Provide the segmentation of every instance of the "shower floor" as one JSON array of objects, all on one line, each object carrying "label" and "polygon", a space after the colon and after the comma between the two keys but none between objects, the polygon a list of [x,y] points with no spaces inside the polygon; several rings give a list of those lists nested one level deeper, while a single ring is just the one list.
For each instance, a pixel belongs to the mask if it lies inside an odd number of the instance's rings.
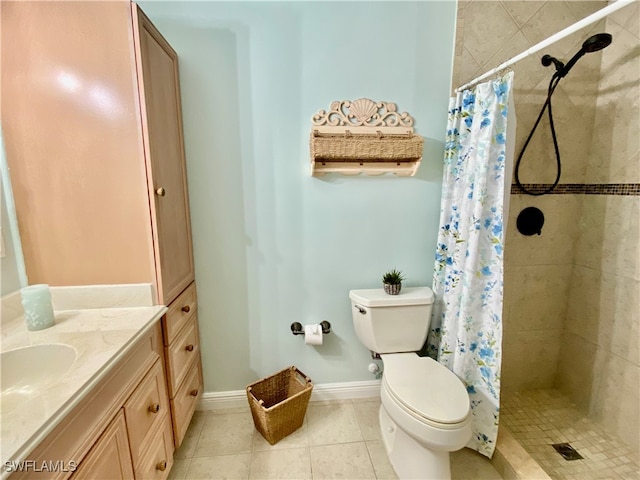
[{"label": "shower floor", "polygon": [[[566,396],[553,389],[546,389],[504,394],[501,403],[500,423],[507,427],[522,446],[546,472],[551,478],[560,480],[569,479],[591,480],[618,479],[640,480],[640,459],[618,438],[606,433],[594,422],[590,420],[574,406]],[[584,459],[566,461],[551,445],[559,443],[569,443]]]}]

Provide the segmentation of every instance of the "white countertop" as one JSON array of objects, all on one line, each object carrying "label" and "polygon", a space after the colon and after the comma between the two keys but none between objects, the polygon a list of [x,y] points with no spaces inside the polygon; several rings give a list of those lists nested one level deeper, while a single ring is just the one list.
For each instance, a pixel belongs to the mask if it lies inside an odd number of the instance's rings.
[{"label": "white countertop", "polygon": [[[0,414],[1,430],[1,457],[3,466],[8,461],[22,461],[109,371],[146,332],[155,324],[167,310],[163,305],[132,307],[130,302],[123,302],[124,307],[68,309],[55,311],[55,326],[39,331],[28,331],[22,316],[7,320],[3,318],[0,349],[3,352],[26,346],[42,344],[64,344],[75,348],[76,358],[69,370],[44,392],[27,400],[20,408]],[[54,307],[57,307],[53,289]]]}]

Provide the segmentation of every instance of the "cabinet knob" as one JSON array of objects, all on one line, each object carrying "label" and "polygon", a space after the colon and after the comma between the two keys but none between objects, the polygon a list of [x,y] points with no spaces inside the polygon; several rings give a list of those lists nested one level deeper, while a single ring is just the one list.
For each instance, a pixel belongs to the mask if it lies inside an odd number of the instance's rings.
[{"label": "cabinet knob", "polygon": [[185,347],[186,352],[187,351],[192,352],[194,349],[194,345],[192,344],[190,344]]},{"label": "cabinet knob", "polygon": [[160,405],[157,403],[153,404],[148,407],[149,412],[153,413],[157,413],[160,409]]},{"label": "cabinet knob", "polygon": [[198,394],[198,389],[195,389],[190,392],[190,394],[191,396],[196,397]]},{"label": "cabinet knob", "polygon": [[165,471],[167,467],[167,462],[164,460],[163,460],[156,465],[156,470],[163,471]]},{"label": "cabinet knob", "polygon": [[162,187],[160,187],[156,189],[155,193],[159,196],[165,196],[166,192],[166,190]]},{"label": "cabinet knob", "polygon": [[181,308],[181,309],[183,312],[188,313],[190,312],[190,306],[188,305],[186,305]]}]

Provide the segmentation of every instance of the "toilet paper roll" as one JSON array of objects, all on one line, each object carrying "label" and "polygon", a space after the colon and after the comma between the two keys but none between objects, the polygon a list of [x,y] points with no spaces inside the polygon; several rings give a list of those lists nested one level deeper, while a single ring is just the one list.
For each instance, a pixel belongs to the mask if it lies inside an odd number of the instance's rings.
[{"label": "toilet paper roll", "polygon": [[305,344],[310,345],[322,345],[323,341],[323,337],[322,328],[319,324],[304,325]]}]

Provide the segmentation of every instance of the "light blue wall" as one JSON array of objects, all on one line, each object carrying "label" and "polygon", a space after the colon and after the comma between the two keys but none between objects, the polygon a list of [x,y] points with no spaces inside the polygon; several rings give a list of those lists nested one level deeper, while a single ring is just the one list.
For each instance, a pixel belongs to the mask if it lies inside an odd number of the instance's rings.
[{"label": "light blue wall", "polygon": [[[393,266],[405,271],[407,285],[430,285],[438,220],[443,146],[454,42],[456,2],[141,2],[141,7],[180,55],[181,84],[205,385],[205,391],[234,390],[293,363],[318,383],[371,380],[369,353],[354,336],[348,290],[379,287],[382,273]],[[330,176],[310,178],[308,139],[312,115],[335,100],[354,100],[361,97],[389,101],[416,117],[416,131],[426,138],[425,154],[419,174],[415,178]],[[314,323],[327,319],[334,328],[321,347],[305,346],[303,338],[290,335],[291,322]]]}]

